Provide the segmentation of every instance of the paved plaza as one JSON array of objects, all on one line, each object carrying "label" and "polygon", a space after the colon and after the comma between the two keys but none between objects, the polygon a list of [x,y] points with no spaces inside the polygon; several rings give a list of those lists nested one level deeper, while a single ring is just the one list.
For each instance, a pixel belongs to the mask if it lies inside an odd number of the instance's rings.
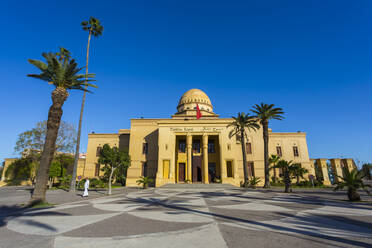
[{"label": "paved plaza", "polygon": [[372,247],[372,210],[371,197],[362,195],[369,202],[351,203],[345,201],[345,192],[334,193],[330,190],[298,190],[291,194],[284,194],[279,190],[247,190],[231,187],[214,188],[210,187],[166,187],[143,190],[133,189],[124,190],[116,195],[62,204],[52,208],[24,210],[8,213],[9,206],[2,206],[0,225],[0,247],[59,247],[63,248],[100,247],[147,247],[269,247]]}]

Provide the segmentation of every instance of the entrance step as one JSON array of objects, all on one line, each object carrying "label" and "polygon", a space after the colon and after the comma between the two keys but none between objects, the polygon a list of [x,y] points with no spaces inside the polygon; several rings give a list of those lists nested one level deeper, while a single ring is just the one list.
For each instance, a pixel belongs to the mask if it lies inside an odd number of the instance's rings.
[{"label": "entrance step", "polygon": [[239,188],[235,186],[230,184],[221,184],[217,183],[207,184],[198,183],[190,184],[184,183],[186,184],[180,183],[176,184],[166,184],[160,187],[160,188],[175,189],[228,189]]}]

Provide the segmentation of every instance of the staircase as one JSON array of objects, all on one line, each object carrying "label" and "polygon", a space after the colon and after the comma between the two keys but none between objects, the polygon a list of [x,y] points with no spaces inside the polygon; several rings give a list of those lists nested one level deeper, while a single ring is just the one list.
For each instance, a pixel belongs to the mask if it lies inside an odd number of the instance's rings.
[{"label": "staircase", "polygon": [[193,183],[194,184],[181,183],[177,183],[179,184],[166,184],[160,187],[160,188],[173,189],[221,189],[234,189],[239,188],[230,184],[210,183],[212,184]]}]

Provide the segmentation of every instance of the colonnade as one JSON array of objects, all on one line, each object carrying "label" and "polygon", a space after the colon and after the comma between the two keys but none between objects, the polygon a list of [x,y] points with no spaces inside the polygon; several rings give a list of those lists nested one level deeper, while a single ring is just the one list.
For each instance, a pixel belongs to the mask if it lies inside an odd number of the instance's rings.
[{"label": "colonnade", "polygon": [[355,166],[355,165],[352,158],[345,159],[333,158],[335,159],[318,158],[320,159],[311,159],[312,163],[314,163],[322,173],[323,177],[323,184],[326,185],[331,185],[331,182],[329,178],[329,173],[328,169],[327,162],[329,159],[331,165],[331,169],[335,177],[335,182],[338,182],[339,180],[338,176],[343,176],[342,168],[345,167],[349,169],[347,170],[351,170],[356,167]]}]

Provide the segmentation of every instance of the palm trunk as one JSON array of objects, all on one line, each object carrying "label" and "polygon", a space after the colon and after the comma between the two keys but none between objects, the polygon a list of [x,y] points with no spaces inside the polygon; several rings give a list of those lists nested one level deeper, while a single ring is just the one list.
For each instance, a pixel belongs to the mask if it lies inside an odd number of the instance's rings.
[{"label": "palm trunk", "polygon": [[285,189],[285,193],[289,193],[290,191],[290,183],[291,183],[288,170],[286,168],[284,172]]},{"label": "palm trunk", "polygon": [[270,188],[270,184],[269,167],[269,162],[268,143],[269,139],[268,134],[268,121],[264,121],[266,122],[263,122],[263,130],[264,148],[264,167],[265,179],[264,188]]},{"label": "palm trunk", "polygon": [[353,188],[349,187],[348,190],[348,197],[349,201],[359,201],[361,200],[360,196],[355,188]]},{"label": "palm trunk", "polygon": [[[273,178],[274,183],[276,183],[276,179],[277,177],[276,172],[276,168],[273,168],[273,172],[274,180]],[[275,165],[275,164],[274,163],[274,165]]]},{"label": "palm trunk", "polygon": [[[84,108],[86,97],[86,91],[84,91],[82,100],[80,116],[79,121],[77,137],[77,140],[75,153],[74,164],[72,172],[72,177],[70,185],[70,192],[75,192],[76,187],[76,183],[77,169],[79,157],[79,151],[80,145],[81,131],[82,123]],[[89,56],[90,43],[92,28],[91,28],[89,32],[86,56],[86,66],[85,83],[87,83],[88,68]],[[85,86],[85,89],[87,89],[87,86]]]},{"label": "palm trunk", "polygon": [[36,180],[35,188],[29,203],[31,205],[41,202],[45,202],[46,198],[46,192],[49,176],[49,171],[50,167],[55,151],[55,145],[57,137],[61,119],[63,112],[62,107],[64,103],[68,96],[68,93],[65,88],[57,87],[52,93],[52,99],[53,103],[49,110],[47,125],[47,131],[43,151],[41,156],[40,165],[37,173]]},{"label": "palm trunk", "polygon": [[300,176],[296,176],[297,178],[297,182],[295,183],[299,184],[300,180]]},{"label": "palm trunk", "polygon": [[243,158],[243,163],[244,181],[244,185],[243,185],[245,188],[249,186],[248,179],[247,163],[246,152],[244,130],[244,126],[241,130],[241,143]]}]

